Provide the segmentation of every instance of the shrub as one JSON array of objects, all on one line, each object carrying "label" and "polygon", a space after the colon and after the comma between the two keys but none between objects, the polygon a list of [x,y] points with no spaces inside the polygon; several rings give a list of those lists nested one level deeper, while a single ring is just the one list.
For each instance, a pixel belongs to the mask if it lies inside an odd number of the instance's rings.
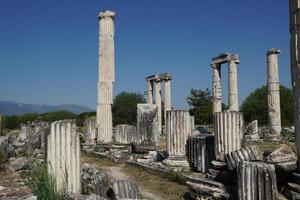
[{"label": "shrub", "polygon": [[68,198],[67,188],[66,183],[59,191],[56,186],[56,182],[53,176],[48,173],[47,167],[44,163],[43,165],[38,165],[33,167],[33,168],[28,174],[28,178],[27,183],[39,200],[67,200]]}]

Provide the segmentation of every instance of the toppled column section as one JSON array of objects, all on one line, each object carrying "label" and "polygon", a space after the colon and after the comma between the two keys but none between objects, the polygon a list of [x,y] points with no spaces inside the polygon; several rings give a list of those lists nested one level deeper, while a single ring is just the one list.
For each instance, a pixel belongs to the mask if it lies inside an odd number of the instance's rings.
[{"label": "toppled column section", "polygon": [[107,197],[110,199],[122,200],[127,199],[139,199],[140,197],[139,189],[137,185],[133,182],[129,180],[121,180],[113,182],[107,191]]},{"label": "toppled column section", "polygon": [[93,116],[88,118],[84,121],[84,139],[86,144],[92,145],[96,144],[97,137],[96,130],[96,118],[97,117]]},{"label": "toppled column section", "polygon": [[118,144],[131,144],[133,140],[133,136],[135,135],[137,130],[136,127],[126,124],[121,124],[116,126],[115,137],[115,142]]},{"label": "toppled column section", "polygon": [[167,147],[168,159],[163,161],[165,164],[176,167],[188,167],[188,164],[186,154],[186,147],[188,136],[191,135],[191,129],[190,116],[189,111],[183,110],[170,110],[172,111],[167,111],[166,125],[167,139]]},{"label": "toppled column section", "polygon": [[225,155],[225,159],[229,170],[232,170],[236,168],[240,162],[245,161],[261,161],[262,159],[262,154],[258,148],[257,146],[248,146],[250,147],[243,148],[229,153]]},{"label": "toppled column section", "polygon": [[100,47],[99,50],[99,70],[98,93],[97,116],[97,133],[98,131],[97,142],[100,143],[108,143],[112,142],[113,131],[112,118],[112,113],[111,106],[113,102],[113,85],[115,81],[115,66],[114,33],[114,24],[115,12],[106,10],[99,14],[100,33],[99,36]]},{"label": "toppled column section", "polygon": [[231,111],[227,110],[222,112],[214,113],[214,122],[215,144],[215,149],[216,159],[222,161],[224,161],[224,155],[236,150],[240,149],[242,145],[244,130],[244,122],[242,113],[235,111]]},{"label": "toppled column section", "polygon": [[274,138],[272,139],[278,140],[280,136],[281,130],[281,123],[280,102],[280,89],[278,67],[278,55],[281,51],[278,49],[273,48],[268,50],[267,55],[268,66],[267,69],[268,74],[267,78],[268,92],[268,114],[269,120],[270,136],[269,134],[270,139]]},{"label": "toppled column section", "polygon": [[138,104],[137,107],[137,143],[140,145],[153,146],[157,147],[159,143],[158,138],[158,108],[156,105],[152,104]]},{"label": "toppled column section", "polygon": [[198,172],[205,173],[208,169],[210,166],[211,161],[215,159],[214,142],[214,136],[210,134],[196,134],[198,135],[193,135],[188,138],[187,147],[187,153],[188,159],[191,169]]},{"label": "toppled column section", "polygon": [[76,120],[62,120],[51,123],[50,133],[47,137],[47,158],[48,170],[50,174],[52,174],[56,181],[58,189],[62,188],[66,182],[67,184],[68,191],[76,193],[80,193],[81,189],[80,162],[80,141],[79,136],[76,132]]},{"label": "toppled column section", "polygon": [[272,164],[267,164],[263,162],[252,162],[244,161],[239,164],[237,174],[238,172],[238,184],[237,182],[238,190],[238,199],[241,200],[266,199],[271,200],[277,200],[277,188],[276,179],[275,166]]}]

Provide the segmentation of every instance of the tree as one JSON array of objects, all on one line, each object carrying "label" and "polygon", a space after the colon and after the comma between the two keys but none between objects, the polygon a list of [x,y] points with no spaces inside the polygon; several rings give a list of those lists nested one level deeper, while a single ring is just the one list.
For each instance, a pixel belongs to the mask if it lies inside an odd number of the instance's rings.
[{"label": "tree", "polygon": [[112,107],[113,119],[113,123],[114,125],[121,124],[125,124],[136,125],[137,111],[137,104],[140,103],[144,103],[146,102],[144,97],[142,94],[138,93],[121,92],[115,97],[114,102]]},{"label": "tree", "polygon": [[[253,92],[245,99],[240,107],[240,111],[243,112],[244,118],[246,122],[250,122],[257,119],[260,125],[267,125],[268,123],[268,90],[267,86],[262,86]],[[292,125],[293,123],[293,99],[292,90],[281,85],[280,86],[280,97],[281,117],[282,125]]]}]

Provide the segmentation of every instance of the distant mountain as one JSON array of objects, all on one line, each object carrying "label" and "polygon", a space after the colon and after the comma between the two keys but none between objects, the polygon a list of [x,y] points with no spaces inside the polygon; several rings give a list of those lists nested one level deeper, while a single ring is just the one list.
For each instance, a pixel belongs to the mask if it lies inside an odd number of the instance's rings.
[{"label": "distant mountain", "polygon": [[90,112],[94,110],[84,106],[69,104],[59,105],[53,106],[55,105],[45,105],[31,104],[27,104],[17,103],[9,101],[0,101],[0,112],[4,115],[20,115],[22,114],[35,112],[36,113],[42,113],[58,111],[68,111],[77,114],[79,114],[83,112]]}]

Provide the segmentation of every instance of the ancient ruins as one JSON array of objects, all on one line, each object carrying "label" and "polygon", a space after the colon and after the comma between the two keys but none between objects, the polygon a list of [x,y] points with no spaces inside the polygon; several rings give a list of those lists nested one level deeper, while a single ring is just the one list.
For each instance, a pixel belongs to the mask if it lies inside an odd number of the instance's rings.
[{"label": "ancient ruins", "polygon": [[97,143],[108,143],[112,142],[113,129],[112,120],[112,115],[111,106],[113,102],[113,87],[115,80],[115,67],[114,44],[114,24],[115,12],[111,11],[104,11],[99,13],[99,22],[100,26],[99,37],[99,45],[100,43],[99,52],[99,72],[98,93],[97,116]]},{"label": "ancient ruins", "polygon": [[[131,169],[137,170],[137,176],[146,173],[181,184],[186,192],[178,199],[187,199],[198,200],[202,199],[221,200],[225,199],[254,200],[300,199],[300,66],[300,42],[298,34],[300,30],[300,0],[290,0],[290,37],[291,69],[295,116],[294,131],[295,140],[284,138],[281,120],[279,72],[278,56],[281,51],[276,48],[271,48],[267,51],[266,80],[268,92],[267,101],[268,109],[265,113],[269,121],[269,127],[261,127],[258,120],[251,119],[247,122],[244,113],[239,110],[238,95],[238,66],[240,59],[238,54],[225,52],[212,59],[212,95],[210,112],[212,121],[212,126],[197,124],[197,114],[192,116],[189,110],[179,109],[172,105],[171,80],[175,81],[170,73],[154,74],[146,77],[147,85],[147,102],[134,104],[136,121],[131,124],[113,124],[112,110],[115,79],[115,12],[107,10],[99,12],[99,64],[97,106],[95,116],[89,115],[79,122],[74,119],[52,120],[48,122],[40,120],[20,124],[20,129],[5,136],[0,136],[0,163],[5,163],[9,168],[22,175],[31,170],[33,166],[45,164],[48,175],[52,176],[57,191],[63,190],[66,186],[68,199],[144,199],[145,190],[126,174]],[[227,63],[228,71],[228,107],[222,103],[222,90],[221,67]],[[110,167],[109,162],[114,163]]]}]

